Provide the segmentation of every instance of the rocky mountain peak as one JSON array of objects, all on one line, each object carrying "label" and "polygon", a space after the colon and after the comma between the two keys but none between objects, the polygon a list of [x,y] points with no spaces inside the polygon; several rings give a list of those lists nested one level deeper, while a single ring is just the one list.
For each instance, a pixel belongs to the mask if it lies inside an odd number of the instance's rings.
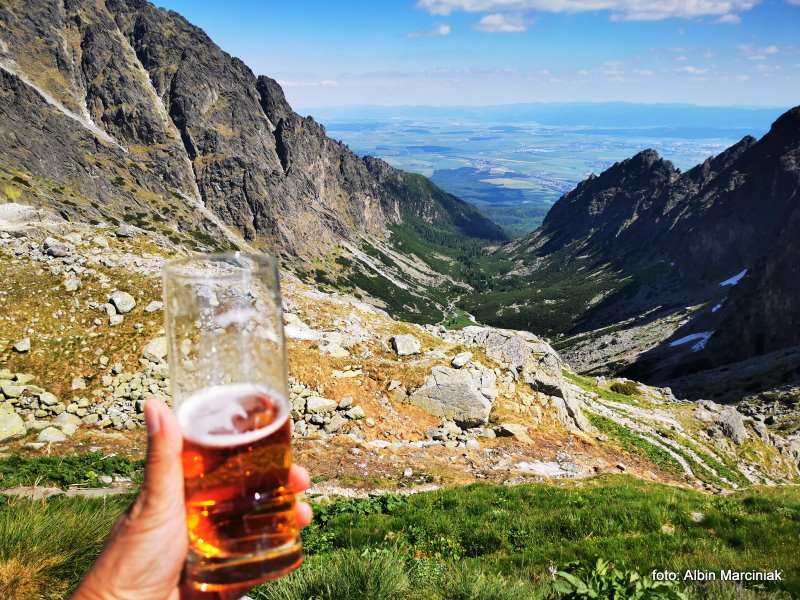
[{"label": "rocky mountain peak", "polygon": [[[52,207],[77,218],[106,222],[131,221],[156,233],[186,240],[192,237],[204,248],[247,244],[272,248],[297,263],[327,254],[343,242],[358,242],[365,237],[386,241],[389,227],[416,213],[435,215],[459,233],[490,232],[494,225],[462,201],[444,194],[428,181],[423,185],[386,165],[387,174],[379,180],[364,161],[343,144],[327,137],[323,126],[292,111],[277,81],[266,76],[257,78],[242,61],[224,52],[202,31],[174,12],[161,9],[143,0],[110,0],[106,3],[78,0],[69,3],[41,2],[30,8],[14,1],[0,7],[0,38],[4,52],[0,59],[0,135],[3,145],[0,167],[49,181],[46,192],[29,193],[31,203]],[[78,199],[58,191],[70,189]]]}]

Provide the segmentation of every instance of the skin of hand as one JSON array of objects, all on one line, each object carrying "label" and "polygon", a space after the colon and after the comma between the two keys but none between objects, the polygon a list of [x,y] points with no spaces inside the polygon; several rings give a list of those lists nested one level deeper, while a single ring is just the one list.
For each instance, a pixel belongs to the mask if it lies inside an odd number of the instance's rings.
[{"label": "skin of hand", "polygon": [[[184,491],[181,454],[182,436],[176,417],[161,400],[151,399],[144,405],[148,436],[148,447],[143,486],[136,501],[128,513],[120,518],[113,529],[102,552],[73,595],[71,600],[226,600],[241,597],[247,590],[240,590],[229,594],[201,593],[181,585],[181,574],[188,548],[188,539],[185,521]],[[311,483],[306,469],[294,465],[290,470],[288,488],[295,493],[305,491]],[[298,526],[304,527],[311,522],[312,515],[310,505],[298,501],[295,510]]]}]

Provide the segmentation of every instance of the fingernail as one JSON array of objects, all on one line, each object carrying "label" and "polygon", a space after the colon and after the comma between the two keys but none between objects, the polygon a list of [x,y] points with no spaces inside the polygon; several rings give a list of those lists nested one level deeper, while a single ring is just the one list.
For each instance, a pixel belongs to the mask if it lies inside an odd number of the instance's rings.
[{"label": "fingernail", "polygon": [[145,417],[148,434],[149,436],[153,436],[159,432],[161,427],[160,416],[157,409],[148,401],[145,402]]}]

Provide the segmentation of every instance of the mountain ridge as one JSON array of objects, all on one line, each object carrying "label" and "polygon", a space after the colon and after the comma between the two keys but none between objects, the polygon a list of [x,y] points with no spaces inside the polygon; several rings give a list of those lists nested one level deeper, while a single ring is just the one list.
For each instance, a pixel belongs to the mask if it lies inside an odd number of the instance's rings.
[{"label": "mountain ridge", "polygon": [[[519,304],[525,293],[509,296],[517,287],[537,288],[546,295],[536,306],[539,315],[521,308],[509,315],[501,306],[496,314],[481,311],[481,295],[469,304],[484,321],[568,336],[556,345],[572,359],[590,370],[620,372],[635,378],[664,384],[673,379],[800,344],[797,323],[800,307],[794,257],[799,256],[793,229],[798,222],[798,191],[800,187],[800,106],[784,113],[759,141],[750,136],[684,173],[649,149],[581,182],[554,205],[540,229],[502,249],[517,267],[492,282],[508,300]],[[637,349],[637,342],[625,337],[634,333],[649,340]],[[684,344],[683,338],[705,339],[700,345]],[[641,335],[647,329],[663,329],[659,335]],[[557,307],[568,303],[556,320]],[[492,292],[484,297],[492,303]]]},{"label": "mountain ridge", "polygon": [[[330,139],[313,119],[295,114],[276,81],[264,76],[257,78],[242,61],[225,53],[203,32],[175,12],[159,9],[144,0],[110,0],[103,8],[88,2],[43,2],[29,8],[20,2],[10,2],[0,13],[0,58],[6,90],[15,76],[42,96],[27,96],[25,106],[13,106],[13,94],[5,95],[6,109],[26,114],[44,111],[48,95],[66,111],[55,111],[68,118],[58,125],[62,138],[88,132],[103,139],[99,147],[84,139],[85,154],[99,155],[94,164],[78,153],[48,149],[41,132],[29,127],[23,142],[5,150],[3,159],[13,168],[35,167],[33,175],[46,178],[49,173],[31,160],[16,160],[12,153],[25,144],[42,146],[37,152],[51,163],[72,165],[72,178],[57,173],[56,183],[74,185],[95,198],[99,207],[82,206],[93,219],[120,218],[120,211],[106,195],[143,214],[141,226],[159,230],[159,217],[187,231],[200,225],[190,213],[176,219],[178,213],[195,211],[195,206],[180,206],[189,196],[206,207],[249,242],[278,249],[287,257],[313,258],[325,255],[343,239],[357,241],[362,234],[384,240],[388,226],[402,223],[406,210],[401,203],[405,177],[385,164],[386,178],[400,180],[388,190],[375,178],[376,165],[356,156],[343,144]],[[441,205],[442,194],[434,185],[421,203],[457,232],[462,224],[502,240],[503,233],[475,210],[455,199]],[[128,182],[123,167],[134,160],[143,163],[140,172]],[[153,210],[153,202],[136,201],[141,193],[157,195],[165,210]],[[94,169],[93,177],[107,180],[99,184],[89,181],[83,172]],[[66,213],[76,209],[61,202]],[[207,226],[209,236],[214,237],[214,226]]]}]

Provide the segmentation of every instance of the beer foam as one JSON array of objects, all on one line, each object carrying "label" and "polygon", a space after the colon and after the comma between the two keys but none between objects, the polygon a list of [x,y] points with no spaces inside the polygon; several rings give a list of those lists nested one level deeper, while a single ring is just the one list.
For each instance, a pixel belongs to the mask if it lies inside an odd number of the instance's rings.
[{"label": "beer foam", "polygon": [[[198,391],[182,402],[176,411],[178,420],[184,437],[199,445],[217,447],[231,447],[251,443],[268,436],[284,425],[289,415],[288,401],[283,394],[279,394],[266,386],[246,383],[211,386]],[[237,433],[210,433],[215,427],[224,426],[234,429],[233,419],[237,417],[247,418],[247,412],[238,400],[254,396],[267,396],[273,403],[276,414],[274,419],[266,426],[256,430]]]}]

